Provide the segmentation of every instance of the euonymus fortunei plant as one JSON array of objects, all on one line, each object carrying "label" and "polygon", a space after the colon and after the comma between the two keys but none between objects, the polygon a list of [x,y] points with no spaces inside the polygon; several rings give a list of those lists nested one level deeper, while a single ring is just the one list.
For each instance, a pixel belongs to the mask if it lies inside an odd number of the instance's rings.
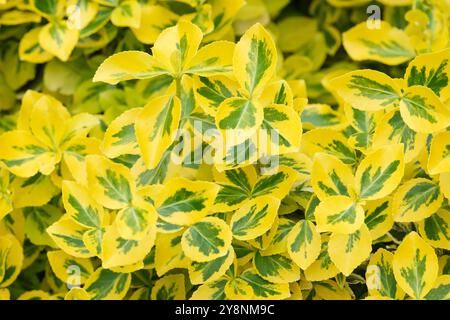
[{"label": "euonymus fortunei plant", "polygon": [[450,299],[450,69],[449,2],[424,0],[378,1],[384,20],[368,19],[366,9],[373,1],[357,0],[274,1],[264,0],[189,0],[167,1],[127,0],[0,0],[0,299],[141,299],[145,300],[186,299]]}]

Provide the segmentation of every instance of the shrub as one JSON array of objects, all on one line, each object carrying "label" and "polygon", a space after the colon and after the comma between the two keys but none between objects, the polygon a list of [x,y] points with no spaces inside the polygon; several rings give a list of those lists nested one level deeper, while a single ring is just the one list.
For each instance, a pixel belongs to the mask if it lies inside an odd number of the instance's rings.
[{"label": "shrub", "polygon": [[449,6],[445,1],[417,0],[382,1],[370,10],[383,10],[385,21],[367,19],[366,10],[371,1],[320,0],[300,2],[258,0],[187,0],[169,1],[123,0],[32,1],[0,0],[0,277],[0,299],[410,299],[450,299],[450,91]]}]

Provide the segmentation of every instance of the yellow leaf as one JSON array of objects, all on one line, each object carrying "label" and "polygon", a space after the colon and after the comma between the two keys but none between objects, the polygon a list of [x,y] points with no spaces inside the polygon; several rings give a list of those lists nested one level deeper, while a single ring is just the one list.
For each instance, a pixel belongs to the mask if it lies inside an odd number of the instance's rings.
[{"label": "yellow leaf", "polygon": [[403,119],[408,126],[416,132],[425,133],[433,133],[441,130],[450,125],[450,110],[443,104],[432,90],[426,87],[420,86],[413,86],[406,89],[400,104],[400,111]]},{"label": "yellow leaf", "polygon": [[59,21],[55,21],[44,26],[41,31],[39,35],[39,43],[41,47],[49,53],[54,55],[63,61],[67,61],[69,58],[79,39],[79,34],[78,30],[68,28],[65,22]]},{"label": "yellow leaf", "polygon": [[349,276],[353,271],[356,268],[369,257],[372,249],[372,241],[370,233],[367,227],[363,224],[360,229],[353,233],[349,234],[341,234],[333,233],[330,237],[328,245],[328,250],[330,258],[336,266],[345,276]]},{"label": "yellow leaf", "polygon": [[177,25],[163,30],[156,40],[152,49],[153,56],[163,68],[173,75],[180,75],[181,73],[196,54],[201,42],[203,35],[202,31],[195,25],[187,21],[179,21]]},{"label": "yellow leaf", "polygon": [[136,136],[143,158],[148,169],[152,169],[156,167],[164,153],[176,138],[181,116],[181,103],[178,97],[171,95],[165,95],[153,99],[146,104],[141,112],[137,117],[135,127]]},{"label": "yellow leaf", "polygon": [[376,61],[390,65],[398,65],[407,61],[415,57],[415,50],[411,41],[405,31],[392,26],[387,22],[379,20],[379,28],[369,28],[366,21],[362,22],[343,34],[343,45],[347,52],[353,60],[357,61],[370,60]]},{"label": "yellow leaf", "polygon": [[191,259],[198,262],[207,262],[225,255],[228,251],[231,245],[232,235],[230,228],[223,220],[215,217],[206,217],[190,226],[184,233],[181,240],[181,245],[184,253]]},{"label": "yellow leaf", "polygon": [[139,2],[135,0],[128,0],[124,1],[121,1],[119,5],[112,12],[110,20],[115,26],[122,27],[139,28],[141,23],[141,6]]},{"label": "yellow leaf", "polygon": [[365,275],[367,288],[370,296],[379,296],[394,299],[403,299],[405,293],[397,284],[394,274],[392,261],[393,261],[394,254],[382,248],[380,248],[370,259]]},{"label": "yellow leaf", "polygon": [[319,232],[330,232],[342,234],[351,234],[358,230],[364,222],[364,211],[360,204],[355,203],[355,201],[348,197],[339,195],[337,196],[332,196],[328,197],[317,206],[314,213],[316,218],[317,225]]},{"label": "yellow leaf", "polygon": [[168,275],[164,277],[157,280],[152,288],[151,297],[152,300],[186,300],[185,285],[185,280],[184,275],[180,274],[171,274],[173,275]]},{"label": "yellow leaf", "polygon": [[265,195],[251,200],[246,203],[237,210],[233,215],[230,223],[233,234],[233,237],[239,240],[248,240],[256,238],[260,236],[269,230],[274,222],[280,204],[280,200],[271,196]]},{"label": "yellow leaf", "polygon": [[301,220],[296,224],[288,234],[286,243],[287,245],[287,250],[290,256],[299,267],[304,270],[308,268],[319,256],[321,249],[321,238],[319,233],[317,232],[316,227],[312,222],[305,220]]},{"label": "yellow leaf", "polygon": [[89,155],[87,158],[87,166],[88,188],[98,203],[109,209],[121,209],[131,205],[136,188],[130,172],[127,167],[121,164],[115,163],[103,156]]},{"label": "yellow leaf", "polygon": [[33,63],[44,63],[49,61],[53,59],[53,55],[44,50],[39,43],[39,35],[43,27],[38,27],[31,30],[24,35],[21,39],[19,46],[19,56],[21,60],[26,61]]},{"label": "yellow leaf", "polygon": [[404,163],[403,144],[397,144],[382,147],[371,152],[361,161],[355,173],[356,184],[356,190],[360,199],[367,200],[374,200],[382,198],[388,195],[396,189],[403,177],[404,173]]},{"label": "yellow leaf", "polygon": [[121,155],[130,154],[139,154],[139,149],[136,138],[134,124],[142,111],[142,108],[134,108],[124,112],[110,123],[105,133],[101,147],[103,153],[110,158],[115,158]]},{"label": "yellow leaf", "polygon": [[71,286],[78,286],[84,284],[85,282],[90,276],[94,271],[93,265],[89,259],[85,259],[73,257],[65,253],[64,251],[59,250],[57,251],[51,251],[47,252],[48,260],[53,272],[58,278],[58,279]]},{"label": "yellow leaf", "polygon": [[257,96],[274,75],[277,62],[277,51],[273,40],[271,36],[264,28],[261,24],[257,23],[247,30],[236,45],[233,60],[233,65],[235,76],[241,87],[245,89],[250,96]]},{"label": "yellow leaf", "polygon": [[416,178],[408,181],[397,189],[394,195],[392,204],[393,206],[394,218],[396,222],[417,222],[429,217],[433,214],[440,208],[443,201],[443,196],[438,185],[430,180],[423,178]]},{"label": "yellow leaf", "polygon": [[394,275],[398,285],[410,296],[416,299],[423,299],[433,287],[438,275],[438,260],[434,249],[429,245],[415,232],[410,232],[403,240],[394,255],[393,264]]},{"label": "yellow leaf", "polygon": [[433,175],[450,171],[450,131],[445,131],[435,135],[432,140],[431,145],[429,157],[427,166],[429,173]]},{"label": "yellow leaf", "polygon": [[320,200],[324,201],[327,197],[339,195],[351,197],[354,197],[354,180],[351,167],[345,164],[336,157],[325,153],[316,153],[313,161],[311,173],[311,184],[316,195]]},{"label": "yellow leaf", "polygon": [[168,72],[160,68],[154,58],[147,53],[140,51],[122,51],[124,52],[117,53],[107,58],[98,68],[93,79],[94,82],[100,81],[115,85],[121,81],[136,79],[146,79],[158,76]]},{"label": "yellow leaf", "polygon": [[366,111],[375,111],[388,108],[397,105],[401,96],[402,96],[400,89],[395,81],[387,75],[381,72],[367,69],[368,70],[359,70],[350,72],[332,79],[329,83],[330,88],[343,100],[354,108]]}]

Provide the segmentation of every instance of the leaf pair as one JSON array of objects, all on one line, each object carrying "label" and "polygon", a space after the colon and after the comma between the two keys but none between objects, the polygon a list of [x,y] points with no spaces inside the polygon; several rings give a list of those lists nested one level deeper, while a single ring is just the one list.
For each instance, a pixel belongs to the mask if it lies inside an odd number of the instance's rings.
[{"label": "leaf pair", "polygon": [[[110,57],[103,62],[98,69],[94,77],[94,81],[102,81],[112,84],[116,84],[121,81],[133,79],[146,79],[165,74],[171,75],[174,79],[179,78],[184,74],[194,74],[206,76],[210,76],[218,74],[225,74],[231,72],[231,64],[232,54],[234,50],[234,44],[226,41],[220,41],[214,42],[199,49],[203,36],[201,30],[193,24],[187,21],[180,21],[177,25],[166,29],[158,36],[152,49],[152,55],[138,51],[127,51],[116,54]],[[132,65],[128,61],[133,61]]]},{"label": "leaf pair", "polygon": [[388,76],[377,71],[369,70],[354,71],[333,79],[330,83],[331,87],[337,94],[342,99],[353,107],[365,111],[375,111],[385,109],[389,111],[391,107],[399,107],[401,116],[406,125],[414,131],[420,133],[435,133],[447,127],[450,123],[450,114],[444,103],[449,96],[445,88],[448,83],[450,49],[444,51],[418,57],[410,63],[405,75],[405,84],[400,80],[392,79]]},{"label": "leaf pair", "polygon": [[95,116],[80,113],[72,118],[66,108],[57,100],[49,96],[28,90],[24,97],[18,120],[18,129],[4,133],[1,138],[0,149],[0,156],[9,171],[20,177],[28,178],[34,176],[39,172],[45,175],[49,175],[54,171],[57,164],[63,159],[73,176],[82,180],[84,176],[84,159],[85,155],[98,152],[98,143],[96,139],[86,137],[90,130],[99,123]]},{"label": "leaf pair", "polygon": [[320,230],[346,234],[350,234],[359,229],[364,222],[364,210],[362,205],[364,201],[381,199],[387,196],[396,189],[403,177],[404,168],[403,145],[393,145],[384,147],[374,151],[366,156],[359,165],[354,176],[351,169],[335,157],[321,153],[316,156],[314,160],[311,175],[311,184],[317,196],[321,201],[315,212],[316,221]]}]

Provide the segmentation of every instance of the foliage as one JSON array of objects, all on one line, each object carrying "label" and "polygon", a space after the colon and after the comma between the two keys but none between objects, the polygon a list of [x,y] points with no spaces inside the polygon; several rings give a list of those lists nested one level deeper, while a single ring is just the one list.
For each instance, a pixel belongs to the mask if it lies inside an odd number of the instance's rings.
[{"label": "foliage", "polygon": [[101,299],[294,299],[450,299],[450,63],[450,2],[427,0],[378,1],[384,21],[367,21],[366,9],[371,0],[316,0],[312,1],[232,0],[0,0],[0,299],[55,299],[78,300]]}]

